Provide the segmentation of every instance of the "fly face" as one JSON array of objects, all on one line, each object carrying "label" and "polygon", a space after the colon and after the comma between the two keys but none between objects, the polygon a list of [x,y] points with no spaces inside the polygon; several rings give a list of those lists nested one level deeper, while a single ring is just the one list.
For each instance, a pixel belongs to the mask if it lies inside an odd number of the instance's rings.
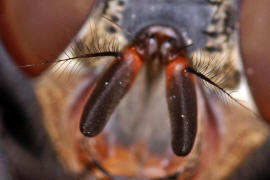
[{"label": "fly face", "polygon": [[[45,123],[61,159],[68,168],[77,173],[82,171],[87,164],[90,168],[89,172],[100,178],[125,178],[130,177],[143,179],[174,177],[174,179],[183,178],[189,179],[194,177],[219,179],[225,177],[229,172],[228,167],[237,165],[241,159],[231,162],[229,157],[238,156],[244,157],[248,151],[264,140],[264,133],[260,125],[254,122],[254,117],[240,106],[233,97],[226,93],[228,89],[236,89],[239,84],[239,73],[237,68],[238,52],[236,21],[235,1],[213,1],[197,0],[187,1],[183,0],[163,1],[138,0],[114,1],[105,1],[105,4],[91,20],[94,25],[90,27],[72,52],[79,60],[70,67],[72,57],[67,57],[63,64],[53,69],[44,80],[42,76],[37,83],[37,93],[40,99],[45,116]],[[226,107],[213,92],[223,93],[225,97],[232,100],[236,104],[230,104],[231,108]],[[104,57],[97,60],[89,59],[90,66],[85,61],[86,56],[115,56],[115,59]],[[207,170],[214,165],[220,165],[222,170],[217,173]],[[251,144],[243,144],[237,141],[238,137],[250,140]],[[117,51],[114,38],[118,40],[121,51]],[[58,102],[57,111],[52,106],[56,98]],[[86,136],[97,136],[92,138],[83,137],[79,130],[79,126],[82,133]],[[238,114],[228,114],[232,108]],[[250,119],[249,123],[243,123],[243,119]],[[241,153],[236,150],[241,146]],[[207,83],[204,87],[202,82]]]}]

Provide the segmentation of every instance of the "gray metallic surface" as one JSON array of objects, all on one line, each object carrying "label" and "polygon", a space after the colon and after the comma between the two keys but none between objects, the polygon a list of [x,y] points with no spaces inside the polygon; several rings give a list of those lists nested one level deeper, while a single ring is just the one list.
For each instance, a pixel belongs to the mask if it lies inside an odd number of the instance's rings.
[{"label": "gray metallic surface", "polygon": [[207,26],[210,22],[211,18],[211,5],[206,2],[206,0],[147,0],[127,0],[126,3],[124,13],[123,11],[122,23],[121,25],[129,32],[134,35],[144,27],[155,24],[156,25],[165,25],[173,27],[181,34],[193,40],[193,46],[190,48],[193,50],[203,47],[205,43],[207,38],[201,31],[206,30]]}]

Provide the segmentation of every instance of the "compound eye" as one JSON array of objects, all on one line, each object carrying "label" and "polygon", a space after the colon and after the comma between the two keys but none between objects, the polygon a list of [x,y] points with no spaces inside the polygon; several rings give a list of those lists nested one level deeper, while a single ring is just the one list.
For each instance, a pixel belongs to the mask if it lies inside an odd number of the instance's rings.
[{"label": "compound eye", "polygon": [[[80,28],[80,27],[88,15],[91,11],[94,4],[98,0],[83,0],[79,1],[73,0],[66,1],[62,0],[55,1],[51,0],[40,1],[30,0],[23,1],[19,0],[9,0],[7,1],[1,1],[0,10],[1,14],[0,19],[1,39],[15,62],[19,65],[36,64],[40,63],[46,59],[46,61],[53,61],[64,49]],[[45,70],[47,66],[39,66],[34,68],[27,68],[22,70],[28,75],[35,76]]]},{"label": "compound eye", "polygon": [[[270,31],[270,10],[269,12],[270,1],[264,0],[259,3],[255,3],[251,0],[246,0],[241,3],[240,20],[240,46],[243,59],[243,64],[245,68],[245,71],[250,88],[257,106],[263,118],[270,123],[270,113],[269,109],[270,103],[269,104],[270,94],[270,76],[270,56],[269,52],[270,46],[269,39],[268,35]],[[262,78],[262,76],[266,77],[268,78]]]}]

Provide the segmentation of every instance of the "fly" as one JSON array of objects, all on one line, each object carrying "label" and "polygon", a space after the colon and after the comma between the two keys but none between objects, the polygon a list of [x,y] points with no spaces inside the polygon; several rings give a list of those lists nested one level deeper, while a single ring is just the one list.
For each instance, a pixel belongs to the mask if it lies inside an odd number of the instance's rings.
[{"label": "fly", "polygon": [[[54,61],[63,63],[50,71],[58,74],[57,79],[65,76],[70,84],[60,81],[53,85],[62,88],[75,82],[76,91],[69,88],[58,92],[52,99],[64,99],[71,93],[73,97],[65,101],[64,106],[59,106],[65,112],[54,117],[47,106],[43,106],[45,113],[48,117],[47,127],[49,131],[63,162],[71,169],[76,172],[81,172],[85,164],[96,177],[112,179],[145,178],[149,179],[173,177],[175,179],[182,177],[189,178],[193,177],[203,158],[210,154],[214,156],[223,142],[222,125],[225,118],[219,116],[222,100],[231,101],[241,106],[246,107],[229,94],[230,90],[237,89],[240,83],[240,76],[237,67],[237,51],[235,9],[236,1],[178,0],[167,1],[161,0],[108,0],[98,9],[96,15],[90,21],[96,25],[89,27],[87,33],[66,52],[66,58]],[[82,83],[78,83],[74,74],[83,79]],[[67,119],[72,121],[72,125],[66,125]],[[67,149],[64,144],[68,144],[73,148]],[[67,134],[71,134],[70,138],[64,138]],[[75,165],[70,161],[80,161]],[[79,151],[78,155],[74,155],[74,151]],[[69,155],[71,160],[65,159]],[[62,116],[63,120],[56,119]],[[54,114],[62,113],[58,111]]]}]

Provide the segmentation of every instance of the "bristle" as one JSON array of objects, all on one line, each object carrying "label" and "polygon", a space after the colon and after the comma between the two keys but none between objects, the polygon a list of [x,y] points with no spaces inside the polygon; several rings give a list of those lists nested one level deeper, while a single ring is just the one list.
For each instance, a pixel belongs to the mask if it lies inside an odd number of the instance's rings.
[{"label": "bristle", "polygon": [[[216,59],[216,56],[206,56],[206,54],[200,54],[202,51],[198,54],[193,54],[191,62],[191,65],[185,68],[186,72],[192,73],[198,78],[200,83],[204,89],[219,100],[223,102],[224,105],[228,105],[231,103],[235,103],[239,105],[248,111],[252,113],[255,117],[260,118],[260,116],[254,111],[246,106],[237,99],[231,95],[236,88],[234,86],[233,90],[229,85],[228,87],[228,82],[232,81],[232,78],[239,73],[237,69],[232,65],[234,64],[226,60],[229,58]],[[239,81],[240,83],[240,78]]]},{"label": "bristle", "polygon": [[217,54],[211,55],[206,52],[205,53],[203,50],[193,54],[191,58],[191,67],[205,76],[216,84],[223,89],[229,91],[237,89],[240,81],[239,72],[231,61],[226,56],[220,57],[221,55],[218,56]]}]

